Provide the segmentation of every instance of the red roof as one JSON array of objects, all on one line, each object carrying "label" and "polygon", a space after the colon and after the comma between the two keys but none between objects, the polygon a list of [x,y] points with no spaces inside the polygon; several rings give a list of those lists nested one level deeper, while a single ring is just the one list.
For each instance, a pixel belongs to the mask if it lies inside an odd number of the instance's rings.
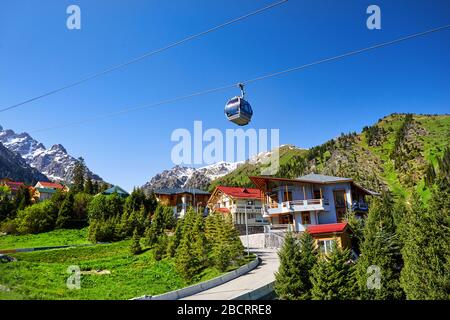
[{"label": "red roof", "polygon": [[347,225],[347,223],[331,223],[333,224],[328,224],[310,225],[307,227],[307,231],[311,234],[336,233],[343,232]]},{"label": "red roof", "polygon": [[262,198],[262,194],[260,190],[255,188],[251,188],[233,187],[218,186],[217,189],[230,196],[234,198],[253,199],[260,199]]},{"label": "red roof", "polygon": [[24,185],[24,183],[20,182],[9,181],[5,181],[1,183],[7,186],[13,191],[17,191],[20,187]]},{"label": "red roof", "polygon": [[64,188],[61,184],[57,183],[49,182],[45,182],[39,181],[39,185],[40,183],[43,187],[48,188],[62,189]]}]

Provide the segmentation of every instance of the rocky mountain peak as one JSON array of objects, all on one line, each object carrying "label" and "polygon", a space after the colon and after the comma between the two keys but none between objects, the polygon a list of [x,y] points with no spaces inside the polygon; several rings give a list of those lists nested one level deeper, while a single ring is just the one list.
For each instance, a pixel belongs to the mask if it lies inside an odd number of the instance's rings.
[{"label": "rocky mountain peak", "polygon": [[[50,149],[46,149],[44,145],[33,138],[27,133],[25,132],[17,134],[12,130],[4,130],[1,126],[0,135],[0,141],[6,148],[19,155],[24,159],[29,166],[38,170],[52,180],[59,181],[71,181],[72,177],[72,172],[77,160],[67,152],[67,150],[60,144],[53,145]],[[87,175],[92,179],[100,181],[103,180],[98,176],[87,169]]]}]

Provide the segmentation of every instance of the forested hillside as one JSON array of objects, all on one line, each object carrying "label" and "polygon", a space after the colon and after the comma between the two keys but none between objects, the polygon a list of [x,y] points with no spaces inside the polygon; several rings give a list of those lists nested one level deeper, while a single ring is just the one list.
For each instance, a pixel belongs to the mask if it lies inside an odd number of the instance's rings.
[{"label": "forested hillside", "polygon": [[[343,134],[339,137],[307,150],[302,150],[291,146],[282,148],[280,155],[280,169],[277,176],[292,178],[312,172],[353,178],[357,182],[366,187],[376,191],[390,190],[397,196],[405,196],[415,189],[425,197],[429,196],[425,185],[426,177],[433,174],[433,169],[436,165],[437,160],[443,156],[445,148],[450,145],[450,115],[430,115],[392,114],[381,119],[374,125],[364,127],[360,133],[355,132]],[[211,184],[210,189],[219,184],[228,185],[253,186],[247,176],[260,174],[260,164],[246,164],[222,178],[216,180]]]}]

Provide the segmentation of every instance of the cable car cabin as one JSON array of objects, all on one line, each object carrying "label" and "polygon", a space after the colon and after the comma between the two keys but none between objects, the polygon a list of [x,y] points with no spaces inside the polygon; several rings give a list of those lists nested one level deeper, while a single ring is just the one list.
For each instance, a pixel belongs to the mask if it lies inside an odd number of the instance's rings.
[{"label": "cable car cabin", "polygon": [[228,120],[240,126],[247,125],[250,121],[253,115],[253,111],[249,103],[241,97],[236,96],[228,101],[225,107],[225,113]]}]

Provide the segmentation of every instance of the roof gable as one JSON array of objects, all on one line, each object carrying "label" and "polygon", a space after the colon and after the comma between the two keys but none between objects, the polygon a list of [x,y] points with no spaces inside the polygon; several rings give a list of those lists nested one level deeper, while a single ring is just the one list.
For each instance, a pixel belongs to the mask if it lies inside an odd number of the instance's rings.
[{"label": "roof gable", "polygon": [[129,195],[129,193],[120,187],[118,186],[114,186],[102,192],[102,194],[111,194],[116,193],[120,195]]},{"label": "roof gable", "polygon": [[61,184],[52,182],[39,181],[37,184],[40,184],[43,188],[47,188],[62,189],[64,188]]},{"label": "roof gable", "polygon": [[260,190],[255,188],[232,187],[221,186],[219,186],[216,188],[229,196],[234,198],[238,198],[247,199],[247,198],[254,199],[258,199],[262,198],[262,194]]}]

